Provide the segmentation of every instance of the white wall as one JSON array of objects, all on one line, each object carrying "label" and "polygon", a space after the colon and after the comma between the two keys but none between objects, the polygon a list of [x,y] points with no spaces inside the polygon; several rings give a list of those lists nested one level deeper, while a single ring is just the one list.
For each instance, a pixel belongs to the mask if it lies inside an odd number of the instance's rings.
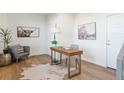
[{"label": "white wall", "polygon": [[73,43],[74,39],[74,19],[73,21],[74,17],[72,14],[67,14],[61,13],[59,14],[50,14],[46,17],[47,21],[46,19],[47,26],[47,30],[48,38],[47,37],[48,45],[48,54],[49,52],[49,47],[51,46],[51,42],[49,41],[53,40],[53,34],[51,32],[51,27],[52,29],[55,25],[56,23],[58,25],[61,31],[60,33],[56,34],[57,39],[58,43],[58,46],[68,46]]},{"label": "white wall", "polygon": [[[90,13],[88,14],[77,14],[75,17],[75,30],[74,35],[75,33],[74,39],[74,43],[75,43],[79,44],[81,49],[83,49],[84,52],[83,57],[82,59],[86,60],[90,62],[92,62],[99,65],[106,66],[107,62],[106,64],[106,40],[107,36],[106,31],[106,21],[107,15],[110,15],[108,14],[101,14],[103,13],[99,14],[95,13],[95,14]],[[92,22],[96,22],[96,40],[78,40],[78,33],[77,29],[78,25],[83,24],[90,23]]]},{"label": "white wall", "polygon": [[[30,46],[31,48],[31,55],[34,55],[46,53],[46,34],[45,30],[46,32],[45,27],[45,16],[41,14],[25,14],[21,13],[19,14],[9,14],[5,15],[7,16],[7,23],[8,27],[12,32],[12,41],[11,45],[19,44],[24,45]],[[35,27],[39,27],[40,29],[40,37],[34,38],[17,38],[17,26],[24,26]]]}]

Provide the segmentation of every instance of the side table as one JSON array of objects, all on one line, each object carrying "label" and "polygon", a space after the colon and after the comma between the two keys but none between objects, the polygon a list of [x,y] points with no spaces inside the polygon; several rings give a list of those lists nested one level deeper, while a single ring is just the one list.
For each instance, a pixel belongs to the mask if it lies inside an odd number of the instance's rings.
[{"label": "side table", "polygon": [[9,65],[11,62],[11,56],[8,52],[7,54],[0,54],[0,66],[2,66]]}]

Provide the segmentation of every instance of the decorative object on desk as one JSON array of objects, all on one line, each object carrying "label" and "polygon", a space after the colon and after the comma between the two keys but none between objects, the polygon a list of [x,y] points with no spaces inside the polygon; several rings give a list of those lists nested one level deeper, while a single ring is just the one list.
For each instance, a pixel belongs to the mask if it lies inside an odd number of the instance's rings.
[{"label": "decorative object on desk", "polygon": [[18,26],[17,29],[17,37],[39,37],[40,33],[40,28],[38,27],[28,27],[22,26]]},{"label": "decorative object on desk", "polygon": [[64,47],[65,50],[69,50],[71,48],[69,47]]},{"label": "decorative object on desk", "polygon": [[[19,79],[24,80],[28,80],[26,79],[31,80],[63,80],[65,75],[67,74],[67,67],[66,67],[63,65],[50,65],[49,63],[47,64],[33,65],[32,67],[26,68],[28,67],[24,68],[23,67],[23,72],[21,74],[23,77]],[[71,70],[72,70],[76,69],[72,67]],[[39,74],[40,73],[42,74]]]},{"label": "decorative object on desk", "polygon": [[8,53],[8,47],[11,42],[11,38],[12,38],[10,30],[6,29],[5,30],[2,28],[0,28],[0,36],[2,37],[4,45],[4,50],[3,51],[4,53]]},{"label": "decorative object on desk", "polygon": [[81,25],[78,25],[78,39],[81,40],[96,40],[96,22],[94,22],[90,23]]},{"label": "decorative object on desk", "polygon": [[61,46],[58,46],[58,48],[62,50],[66,50],[65,47]]},{"label": "decorative object on desk", "polygon": [[57,46],[58,42],[54,39],[54,40],[50,42],[55,46]]},{"label": "decorative object on desk", "polygon": [[57,24],[54,25],[56,26],[52,28],[51,31],[54,35],[54,39],[50,42],[55,46],[57,46],[58,42],[56,39],[56,34],[60,32],[61,32],[60,27],[57,26]]}]

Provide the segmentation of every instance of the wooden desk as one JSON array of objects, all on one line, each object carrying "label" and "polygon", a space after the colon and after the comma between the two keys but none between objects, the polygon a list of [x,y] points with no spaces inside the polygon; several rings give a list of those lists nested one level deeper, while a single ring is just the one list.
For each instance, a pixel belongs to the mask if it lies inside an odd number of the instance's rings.
[{"label": "wooden desk", "polygon": [[[71,50],[73,49],[66,50],[62,49],[64,48],[54,47],[49,48],[51,49],[51,65],[54,65],[61,64],[62,60],[62,54],[66,55],[67,57],[68,55],[68,78],[70,78],[76,75],[81,74],[81,54],[84,52],[80,50]],[[79,55],[78,62],[79,66],[78,67],[78,72],[74,74],[71,74],[70,67],[71,62],[70,61],[70,57],[72,56],[76,56],[74,55]],[[55,54],[55,52],[60,53],[60,62],[58,62],[55,60],[55,56],[54,58],[52,57],[56,55]],[[54,55],[53,54],[54,51]]]}]

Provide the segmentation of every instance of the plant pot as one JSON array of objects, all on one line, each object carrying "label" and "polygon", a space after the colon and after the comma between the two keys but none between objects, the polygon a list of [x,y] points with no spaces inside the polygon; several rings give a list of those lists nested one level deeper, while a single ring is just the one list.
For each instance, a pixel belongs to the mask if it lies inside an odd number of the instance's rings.
[{"label": "plant pot", "polygon": [[8,49],[4,49],[3,52],[5,54],[9,53],[9,50]]}]

